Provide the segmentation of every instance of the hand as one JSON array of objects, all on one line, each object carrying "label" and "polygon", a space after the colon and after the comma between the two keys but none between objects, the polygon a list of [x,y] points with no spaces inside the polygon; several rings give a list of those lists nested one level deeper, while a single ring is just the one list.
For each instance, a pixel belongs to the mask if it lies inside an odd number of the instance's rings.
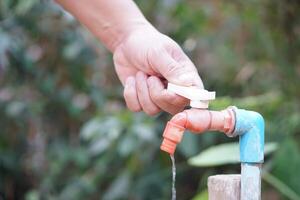
[{"label": "hand", "polygon": [[194,65],[181,49],[177,43],[167,36],[162,34],[150,26],[142,26],[131,32],[115,49],[113,57],[116,71],[124,87],[124,97],[128,108],[132,111],[137,112],[142,110],[149,115],[154,115],[158,113],[162,110],[166,111],[172,114],[182,111],[189,102],[188,100],[184,98],[166,90],[165,87],[166,80],[172,83],[184,86],[195,86],[203,88],[202,82]]}]

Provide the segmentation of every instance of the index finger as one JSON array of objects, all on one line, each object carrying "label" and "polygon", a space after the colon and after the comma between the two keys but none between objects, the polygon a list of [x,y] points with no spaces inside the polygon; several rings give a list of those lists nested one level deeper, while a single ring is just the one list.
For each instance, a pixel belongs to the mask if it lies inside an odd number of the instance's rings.
[{"label": "index finger", "polygon": [[181,111],[189,104],[189,100],[176,94],[165,89],[163,84],[161,80],[157,77],[156,76],[152,76],[147,79],[147,82],[150,96],[153,102],[163,110],[172,114],[175,114]]}]

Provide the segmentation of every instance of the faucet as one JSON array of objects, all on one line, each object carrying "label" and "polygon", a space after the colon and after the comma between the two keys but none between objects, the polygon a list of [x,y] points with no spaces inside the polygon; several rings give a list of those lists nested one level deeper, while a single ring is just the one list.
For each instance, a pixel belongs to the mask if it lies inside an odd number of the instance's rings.
[{"label": "faucet", "polygon": [[160,149],[172,155],[174,154],[178,143],[181,142],[184,132],[186,129],[196,133],[203,133],[207,131],[219,131],[224,133],[229,137],[239,136],[240,157],[241,165],[241,200],[260,200],[261,196],[261,166],[264,160],[264,119],[259,113],[230,106],[226,109],[221,111],[215,111],[192,108],[193,109],[186,110],[173,116],[166,126],[163,135],[163,140]]},{"label": "faucet", "polygon": [[163,140],[160,149],[172,155],[174,154],[177,146],[181,141],[185,130],[187,129],[195,133],[203,133],[207,131],[219,131],[224,133],[229,137],[234,137],[239,136],[240,159],[241,165],[241,200],[261,200],[261,167],[264,160],[264,119],[259,113],[238,108],[231,106],[221,111],[215,111],[207,110],[209,101],[215,99],[215,93],[204,90],[191,87],[187,87],[177,86],[169,83],[167,89],[191,100],[191,109],[185,110],[173,116],[167,124],[163,133]]}]

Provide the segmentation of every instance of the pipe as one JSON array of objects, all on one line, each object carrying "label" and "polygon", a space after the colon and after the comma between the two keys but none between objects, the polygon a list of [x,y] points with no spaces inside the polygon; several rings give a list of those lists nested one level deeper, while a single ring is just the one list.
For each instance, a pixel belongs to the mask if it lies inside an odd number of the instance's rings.
[{"label": "pipe", "polygon": [[233,133],[233,137],[234,136],[240,135],[240,158],[241,162],[252,163],[263,163],[264,159],[264,120],[262,116],[257,112],[234,108],[234,111],[236,116],[236,120],[235,129]]},{"label": "pipe", "polygon": [[241,173],[241,200],[261,200],[261,166],[264,161],[264,119],[259,113],[235,108],[234,110],[236,117],[235,129],[233,133],[233,137],[239,135],[240,147]]},{"label": "pipe", "polygon": [[185,129],[189,130],[196,133],[202,133],[206,131],[218,131],[223,132],[230,137],[234,129],[235,120],[233,108],[230,107],[221,111],[213,111],[198,109],[189,109],[177,114],[168,122],[163,134],[164,139],[163,140],[160,149],[172,155],[175,152],[177,144],[181,142]]}]

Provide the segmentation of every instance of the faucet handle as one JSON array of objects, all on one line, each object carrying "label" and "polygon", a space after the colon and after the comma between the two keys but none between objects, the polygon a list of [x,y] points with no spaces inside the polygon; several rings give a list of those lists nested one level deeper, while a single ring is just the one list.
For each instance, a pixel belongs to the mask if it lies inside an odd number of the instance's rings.
[{"label": "faucet handle", "polygon": [[190,106],[194,108],[200,108],[204,109],[208,108],[209,102],[210,101],[215,99],[215,92],[213,91],[209,91],[192,86],[189,87],[176,85],[171,83],[168,83],[168,85],[167,90],[171,91],[190,100]]}]

